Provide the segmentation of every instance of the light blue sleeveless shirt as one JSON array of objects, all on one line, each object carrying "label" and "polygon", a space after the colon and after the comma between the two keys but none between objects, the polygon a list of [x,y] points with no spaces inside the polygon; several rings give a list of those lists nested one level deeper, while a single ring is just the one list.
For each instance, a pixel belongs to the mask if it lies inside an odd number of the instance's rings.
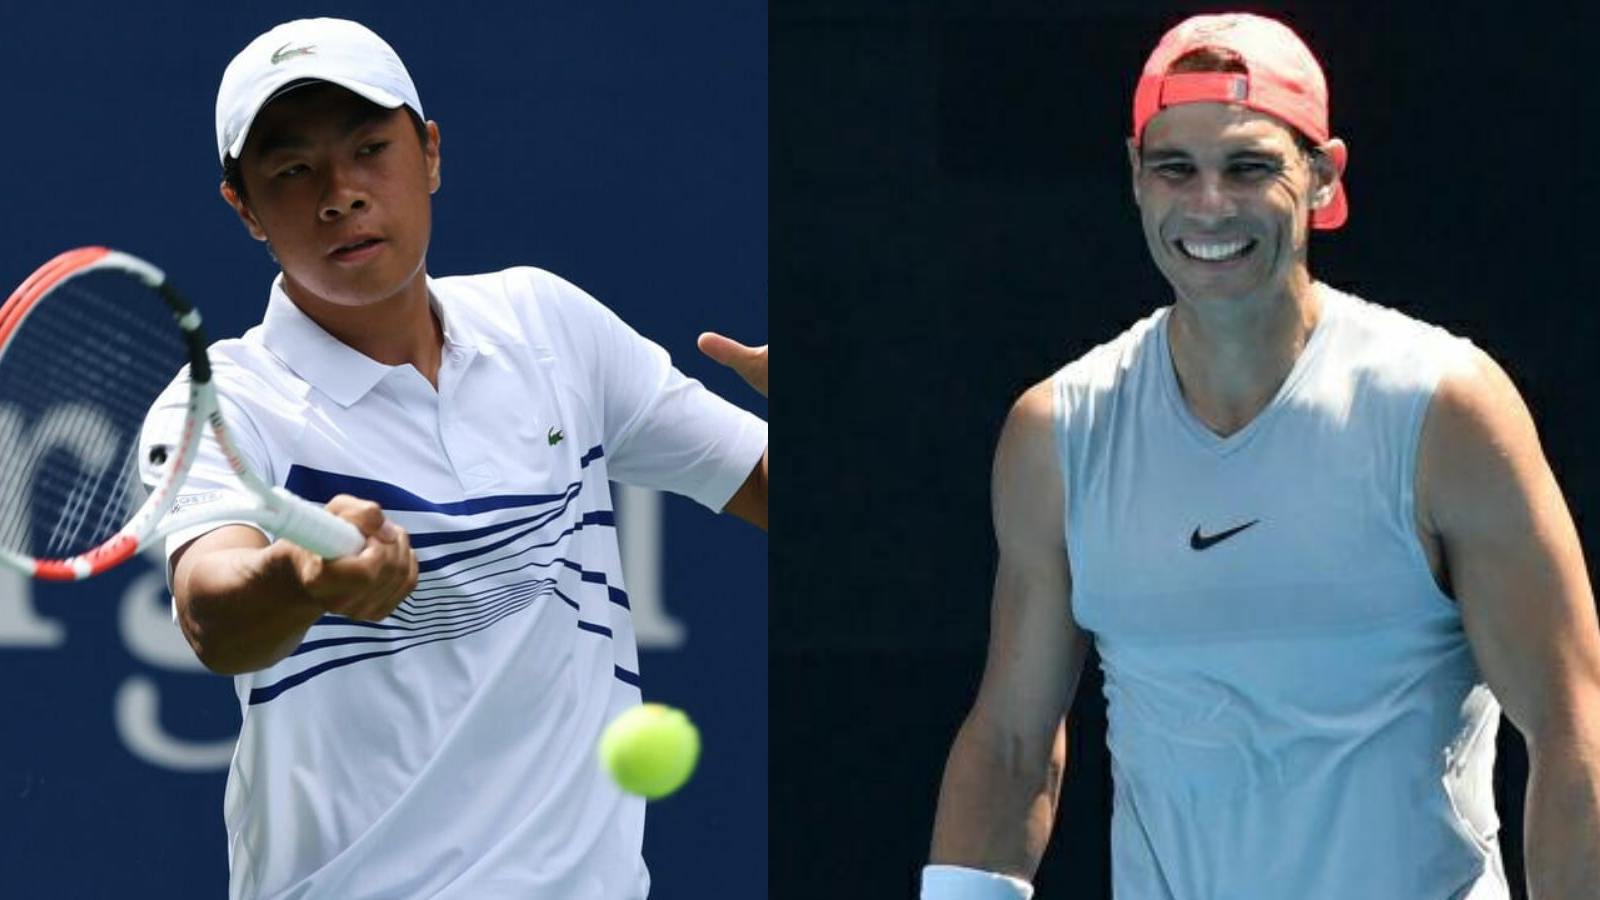
[{"label": "light blue sleeveless shirt", "polygon": [[1223,439],[1194,417],[1181,395],[1167,343],[1168,307],[1059,371],[1054,380],[1075,618],[1095,639],[1104,672],[1115,791],[1112,837],[1114,895],[1120,900],[1383,900],[1497,900],[1508,896],[1498,845],[1491,776],[1500,708],[1475,666],[1456,604],[1437,588],[1414,530],[1413,487],[1421,425],[1435,385],[1471,346],[1439,329],[1319,284],[1323,312],[1302,354],[1272,402],[1242,430]]}]

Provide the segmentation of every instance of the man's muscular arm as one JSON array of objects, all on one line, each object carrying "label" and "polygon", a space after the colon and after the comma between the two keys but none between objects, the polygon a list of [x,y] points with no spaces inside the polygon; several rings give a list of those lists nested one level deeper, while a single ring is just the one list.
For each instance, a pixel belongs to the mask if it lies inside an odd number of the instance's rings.
[{"label": "man's muscular arm", "polygon": [[992,603],[988,657],[978,696],[951,749],[941,788],[932,841],[931,861],[1032,879],[1053,827],[1065,752],[1064,719],[1074,696],[1089,642],[1071,618],[1069,570],[1064,542],[1062,473],[1056,452],[1050,383],[1042,383],[1027,391],[1011,410],[996,451],[991,501],[1000,556]]},{"label": "man's muscular arm", "polygon": [[218,674],[237,674],[267,668],[287,656],[298,645],[306,631],[325,611],[372,622],[386,617],[413,590],[419,572],[406,532],[386,520],[377,504],[342,495],[328,502],[327,509],[356,525],[368,540],[359,554],[327,561],[284,540],[270,544],[257,529],[240,525],[223,526],[189,542],[172,556],[172,586],[180,629],[204,665]]},{"label": "man's muscular arm", "polygon": [[1592,592],[1573,522],[1541,449],[1530,414],[1503,370],[1480,353],[1471,364],[1445,378],[1433,399],[1423,431],[1417,482],[1421,528],[1437,538],[1474,654],[1487,683],[1527,741],[1531,771],[1526,802],[1526,867],[1531,900],[1591,897],[1600,880],[1600,635]]}]

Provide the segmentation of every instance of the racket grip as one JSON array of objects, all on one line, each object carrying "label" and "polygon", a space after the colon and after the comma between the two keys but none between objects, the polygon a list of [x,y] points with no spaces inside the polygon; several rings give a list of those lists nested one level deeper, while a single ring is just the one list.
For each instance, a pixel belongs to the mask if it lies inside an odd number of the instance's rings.
[{"label": "racket grip", "polygon": [[280,504],[276,535],[326,559],[338,558],[356,553],[365,545],[365,539],[354,525],[280,487],[273,487]]}]

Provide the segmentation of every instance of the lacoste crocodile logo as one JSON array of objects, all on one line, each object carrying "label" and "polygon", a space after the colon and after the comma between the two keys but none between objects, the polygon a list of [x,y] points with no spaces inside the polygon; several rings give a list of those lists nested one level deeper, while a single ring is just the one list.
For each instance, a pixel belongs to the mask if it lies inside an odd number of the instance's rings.
[{"label": "lacoste crocodile logo", "polygon": [[561,442],[564,438],[564,432],[552,426],[547,434],[547,439],[550,446],[555,446]]},{"label": "lacoste crocodile logo", "polygon": [[1211,535],[1203,535],[1198,525],[1190,536],[1190,547],[1196,551],[1205,550],[1257,524],[1260,520],[1254,520]]},{"label": "lacoste crocodile logo", "polygon": [[307,55],[314,55],[315,44],[290,49],[290,44],[286,43],[272,54],[270,61],[274,66],[292,58]]}]

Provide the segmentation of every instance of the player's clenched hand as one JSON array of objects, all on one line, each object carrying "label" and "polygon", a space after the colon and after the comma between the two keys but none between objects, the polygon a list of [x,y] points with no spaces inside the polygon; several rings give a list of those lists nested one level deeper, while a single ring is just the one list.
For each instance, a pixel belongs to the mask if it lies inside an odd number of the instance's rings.
[{"label": "player's clenched hand", "polygon": [[768,345],[750,347],[714,332],[707,332],[700,335],[697,343],[700,350],[715,361],[733,369],[748,383],[764,397],[768,396]]},{"label": "player's clenched hand", "polygon": [[414,589],[418,576],[418,564],[407,532],[385,518],[378,504],[347,495],[338,495],[325,504],[328,510],[356,526],[367,540],[361,551],[351,556],[326,560],[308,551],[296,550],[295,559],[301,582],[308,594],[328,612],[363,621],[378,621],[389,615]]}]

